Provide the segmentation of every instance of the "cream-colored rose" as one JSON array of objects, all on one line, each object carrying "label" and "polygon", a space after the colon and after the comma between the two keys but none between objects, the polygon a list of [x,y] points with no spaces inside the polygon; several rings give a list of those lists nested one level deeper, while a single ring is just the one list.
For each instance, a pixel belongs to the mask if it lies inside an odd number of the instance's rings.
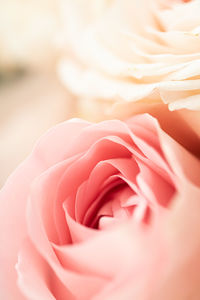
[{"label": "cream-colored rose", "polygon": [[73,0],[64,0],[62,8],[65,32],[66,50],[66,55],[59,65],[59,74],[64,84],[83,100],[82,104],[86,111],[90,109],[94,116],[99,114],[112,106],[113,103],[129,107],[123,111],[130,112],[130,103],[140,100],[144,102],[162,102],[168,104],[170,110],[177,110],[181,108],[186,108],[192,110],[200,110],[200,0],[187,1],[155,0],[106,0]]}]

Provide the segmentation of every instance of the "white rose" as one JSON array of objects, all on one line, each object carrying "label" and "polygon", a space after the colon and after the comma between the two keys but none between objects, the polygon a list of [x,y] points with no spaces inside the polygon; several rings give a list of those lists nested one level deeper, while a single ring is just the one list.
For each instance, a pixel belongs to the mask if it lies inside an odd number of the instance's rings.
[{"label": "white rose", "polygon": [[89,109],[87,105],[93,100],[92,109],[95,114],[94,103],[101,103],[97,109],[96,114],[100,112],[99,107],[103,104],[103,111],[114,103],[123,106],[127,106],[130,110],[130,103],[141,100],[145,102],[163,102],[169,105],[170,110],[185,108],[192,110],[200,110],[200,0],[187,1],[155,0],[116,0],[104,1],[78,0],[70,1],[64,0],[62,8],[65,32],[66,50],[66,55],[59,65],[59,74],[65,85],[75,94],[85,100],[84,105]]}]

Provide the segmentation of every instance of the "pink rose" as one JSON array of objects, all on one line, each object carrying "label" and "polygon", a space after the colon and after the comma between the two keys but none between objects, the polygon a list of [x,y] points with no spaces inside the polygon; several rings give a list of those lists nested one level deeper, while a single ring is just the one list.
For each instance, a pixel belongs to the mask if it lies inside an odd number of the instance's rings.
[{"label": "pink rose", "polygon": [[[199,299],[200,294],[198,282],[200,263],[199,259],[200,251],[200,220],[199,216],[200,206],[200,161],[161,129],[157,121],[149,114],[135,116],[126,122],[113,120],[95,124],[80,120],[70,120],[51,129],[40,141],[32,153],[10,178],[1,192],[0,221],[0,287],[1,299],[11,300],[28,299],[42,300],[51,299],[105,300],[188,299]],[[191,291],[195,297],[191,298]]]}]

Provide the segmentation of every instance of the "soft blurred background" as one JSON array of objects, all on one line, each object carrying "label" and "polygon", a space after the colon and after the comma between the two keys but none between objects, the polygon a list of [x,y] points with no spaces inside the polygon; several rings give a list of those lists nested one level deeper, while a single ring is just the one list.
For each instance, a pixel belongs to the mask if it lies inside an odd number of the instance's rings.
[{"label": "soft blurred background", "polygon": [[62,51],[62,36],[60,10],[60,0],[0,0],[0,105],[0,186],[2,186],[9,175],[24,158],[28,155],[37,139],[50,127],[57,123],[67,119],[76,115],[76,105],[75,100],[66,90],[58,80],[56,68],[57,62]]}]

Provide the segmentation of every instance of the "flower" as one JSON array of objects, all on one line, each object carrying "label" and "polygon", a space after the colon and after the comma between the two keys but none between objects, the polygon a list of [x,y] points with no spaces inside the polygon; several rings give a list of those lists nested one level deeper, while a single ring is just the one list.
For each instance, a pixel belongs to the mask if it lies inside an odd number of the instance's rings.
[{"label": "flower", "polygon": [[[179,274],[184,280],[188,270],[192,271],[190,281],[180,288],[188,295],[191,287],[197,292],[199,271],[197,256],[199,257],[199,233],[200,161],[193,155],[161,129],[156,119],[148,114],[139,114],[126,121],[112,120],[94,124],[76,118],[58,125],[42,137],[32,153],[8,180],[0,195],[0,268],[1,299],[86,299],[110,299],[150,299],[169,294],[172,299],[185,299],[177,296],[180,290],[173,289],[172,275]],[[177,278],[179,284],[186,281]],[[184,273],[179,273],[184,266]]]},{"label": "flower", "polygon": [[200,46],[200,0],[184,1],[156,0],[152,1],[144,0],[125,1],[121,0],[103,1],[76,1],[63,1],[62,11],[64,16],[65,37],[67,54],[61,61],[59,65],[60,78],[69,89],[81,99],[81,110],[85,111],[87,116],[89,109],[98,116],[99,112],[110,115],[110,108],[115,104],[125,105],[128,114],[130,107],[130,103],[138,101],[158,103],[162,101],[168,105],[170,110],[177,110],[183,108],[194,110],[200,110],[200,56],[199,52]]}]

